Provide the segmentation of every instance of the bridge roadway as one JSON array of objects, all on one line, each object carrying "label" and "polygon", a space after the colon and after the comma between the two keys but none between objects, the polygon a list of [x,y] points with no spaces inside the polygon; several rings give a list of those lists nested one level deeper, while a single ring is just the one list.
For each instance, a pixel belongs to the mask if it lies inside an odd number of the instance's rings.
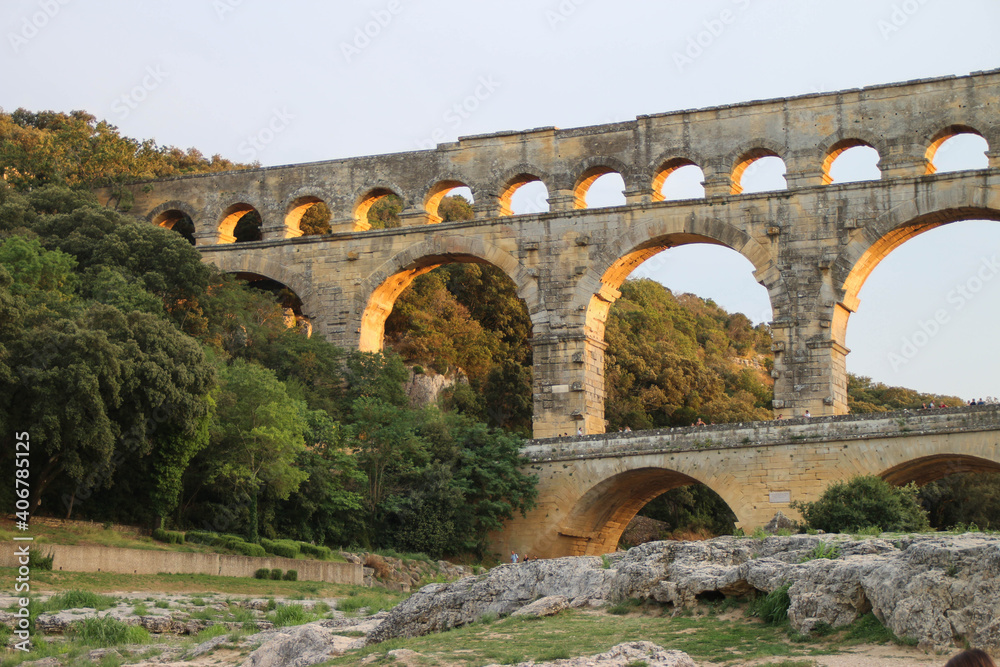
[{"label": "bridge roadway", "polygon": [[670,489],[701,482],[717,493],[736,514],[738,525],[748,532],[767,523],[778,510],[795,519],[800,517],[789,505],[790,501],[815,501],[829,484],[859,475],[878,475],[896,486],[914,482],[919,486],[952,474],[971,472],[1000,472],[1000,405],[980,406],[786,420],[534,440],[522,450],[528,461],[524,469],[538,476],[538,504],[533,510],[508,522],[503,532],[494,536],[493,549],[501,553],[516,552],[541,557],[602,554],[614,551],[627,524],[645,504]]}]

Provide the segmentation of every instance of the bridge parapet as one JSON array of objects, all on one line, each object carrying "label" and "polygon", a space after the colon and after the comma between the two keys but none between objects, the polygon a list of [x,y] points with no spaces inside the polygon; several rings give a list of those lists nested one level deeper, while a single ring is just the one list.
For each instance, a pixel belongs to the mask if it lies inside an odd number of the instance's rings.
[{"label": "bridge parapet", "polygon": [[895,411],[883,413],[793,419],[625,432],[529,441],[521,452],[531,463],[633,456],[658,453],[718,449],[749,449],[787,445],[807,445],[812,442],[824,444],[884,438],[924,436],[975,431],[1000,431],[1000,405],[986,405]]}]

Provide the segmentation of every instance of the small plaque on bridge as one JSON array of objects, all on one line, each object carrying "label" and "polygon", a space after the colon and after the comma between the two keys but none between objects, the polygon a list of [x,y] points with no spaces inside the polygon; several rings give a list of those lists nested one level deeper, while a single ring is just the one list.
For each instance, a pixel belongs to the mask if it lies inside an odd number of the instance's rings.
[{"label": "small plaque on bridge", "polygon": [[769,503],[790,503],[790,491],[776,491],[769,493]]}]

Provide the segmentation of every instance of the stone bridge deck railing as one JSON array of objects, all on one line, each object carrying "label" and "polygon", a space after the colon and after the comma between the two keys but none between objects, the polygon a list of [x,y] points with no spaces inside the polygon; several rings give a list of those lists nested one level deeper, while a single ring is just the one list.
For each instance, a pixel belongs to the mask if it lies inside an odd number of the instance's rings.
[{"label": "stone bridge deck railing", "polygon": [[794,419],[611,433],[596,435],[531,440],[521,451],[531,463],[634,456],[669,452],[766,447],[784,445],[824,444],[881,438],[928,436],[977,431],[1000,431],[1000,405],[992,405],[892,411],[884,413]]}]

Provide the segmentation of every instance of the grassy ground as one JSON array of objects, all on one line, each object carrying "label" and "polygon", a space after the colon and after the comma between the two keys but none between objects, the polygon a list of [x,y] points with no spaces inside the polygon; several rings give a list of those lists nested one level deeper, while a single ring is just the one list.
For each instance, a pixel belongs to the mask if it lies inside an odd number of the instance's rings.
[{"label": "grassy ground", "polygon": [[[511,664],[526,660],[551,660],[590,655],[602,652],[621,642],[646,640],[670,649],[685,651],[700,664],[704,661],[720,664],[736,665],[764,658],[767,665],[787,667],[809,667],[815,664],[809,657],[835,654],[853,646],[893,641],[880,625],[874,629],[864,623],[819,637],[796,637],[789,633],[787,624],[769,625],[745,616],[742,608],[720,614],[715,607],[704,607],[692,614],[673,617],[658,605],[643,605],[625,613],[610,614],[602,610],[571,610],[547,619],[486,619],[475,624],[443,633],[416,638],[393,640],[352,652],[328,663],[332,665],[356,665],[367,656],[385,656],[388,651],[403,648],[421,653],[421,664],[478,666],[490,663]],[[392,659],[379,659],[374,664],[388,664]]]},{"label": "grassy ground", "polygon": [[[408,596],[404,594],[356,586],[305,581],[259,580],[251,578],[228,577],[208,575],[183,574],[132,575],[101,572],[95,573],[79,573],[60,571],[33,571],[31,577],[33,593],[51,594],[68,591],[90,591],[100,593],[123,592],[202,593],[213,593],[259,597],[265,598],[270,596],[310,598],[353,597],[365,593],[376,593],[397,601]],[[16,574],[15,568],[0,568],[0,580],[13,581]]]}]

